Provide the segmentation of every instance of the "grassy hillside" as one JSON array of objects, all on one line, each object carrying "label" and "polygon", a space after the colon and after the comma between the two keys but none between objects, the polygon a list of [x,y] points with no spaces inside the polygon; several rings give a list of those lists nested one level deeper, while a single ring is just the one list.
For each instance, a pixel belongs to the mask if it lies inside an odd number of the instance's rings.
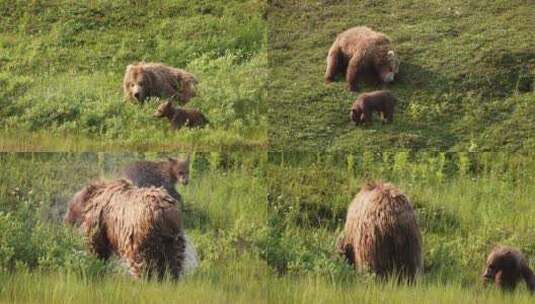
[{"label": "grassy hillside", "polygon": [[[527,256],[532,268],[535,267],[535,228],[533,221],[535,214],[535,162],[532,155],[514,156],[506,153],[464,154],[399,152],[379,154],[368,153],[347,155],[341,154],[271,153],[268,172],[269,206],[268,265],[280,275],[280,279],[272,284],[279,286],[272,298],[295,303],[319,302],[324,303],[337,303],[360,299],[365,303],[405,303],[413,297],[416,303],[469,303],[532,302],[523,281],[514,295],[503,295],[492,288],[484,288],[481,278],[487,255],[495,244],[502,244],[519,248]],[[336,238],[343,228],[347,207],[364,182],[370,180],[382,180],[392,182],[407,194],[416,210],[418,222],[423,236],[424,272],[415,286],[397,286],[391,282],[381,285],[369,274],[356,274],[335,251]]]},{"label": "grassy hillside", "polygon": [[[269,34],[269,115],[270,122],[269,139],[273,149],[282,150],[389,150],[402,148],[471,151],[506,149],[510,151],[530,150],[535,147],[535,128],[533,122],[535,111],[535,40],[532,13],[535,7],[532,1],[387,1],[306,1],[272,0],[268,12]],[[349,120],[349,109],[359,93],[379,89],[381,85],[367,84],[356,93],[347,92],[343,78],[331,85],[323,84],[327,51],[338,33],[350,27],[366,25],[391,37],[401,60],[399,79],[387,87],[399,98],[393,125],[386,126],[376,122],[371,126],[356,128]]]},{"label": "grassy hillside", "polygon": [[165,154],[105,154],[24,153],[12,154],[0,154],[0,166],[4,168],[0,174],[0,253],[0,303],[59,303],[72,302],[93,303],[97,302],[116,303],[130,302],[132,295],[144,302],[175,302],[183,297],[189,303],[204,303],[208,300],[215,303],[249,303],[264,299],[265,295],[261,287],[269,270],[263,257],[266,234],[266,189],[264,175],[260,169],[265,166],[266,155],[244,154],[197,153],[193,157],[191,184],[178,189],[185,201],[183,212],[185,229],[198,251],[200,262],[198,270],[178,283],[168,282],[134,282],[117,263],[104,264],[87,254],[79,235],[61,224],[62,215],[66,209],[66,204],[72,195],[91,180],[98,177],[113,178],[117,168],[135,159],[150,159],[161,158]]},{"label": "grassy hillside", "polygon": [[[263,8],[262,1],[177,1],[18,1],[0,1],[0,112],[0,148],[5,151],[68,150],[122,150],[126,149],[147,150],[193,149],[197,150],[262,147],[266,144],[267,125],[264,84],[267,76],[266,27],[261,15]],[[156,100],[143,107],[123,102],[122,77],[127,65],[141,60],[161,62],[191,71],[199,78],[198,95],[187,106],[201,109],[212,123],[210,127],[202,130],[182,130],[176,133],[170,130],[168,121],[151,117],[158,104]]]}]

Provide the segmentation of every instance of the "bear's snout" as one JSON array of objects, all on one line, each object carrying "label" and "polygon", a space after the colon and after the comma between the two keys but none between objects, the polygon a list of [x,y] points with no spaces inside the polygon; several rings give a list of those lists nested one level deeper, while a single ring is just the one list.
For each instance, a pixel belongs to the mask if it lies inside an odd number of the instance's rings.
[{"label": "bear's snout", "polygon": [[394,74],[395,73],[391,72],[389,73],[385,76],[384,81],[385,83],[389,83],[394,81]]}]

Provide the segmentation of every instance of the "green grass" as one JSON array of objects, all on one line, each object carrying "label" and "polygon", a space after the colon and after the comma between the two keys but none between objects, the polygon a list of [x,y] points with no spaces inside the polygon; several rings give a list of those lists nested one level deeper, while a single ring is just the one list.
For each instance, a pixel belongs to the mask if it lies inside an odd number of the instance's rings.
[{"label": "green grass", "polygon": [[[262,148],[266,146],[267,122],[264,90],[267,75],[266,26],[262,18],[263,2],[254,1],[214,1],[193,3],[186,1],[94,1],[90,3],[63,1],[20,2],[0,1],[0,25],[3,30],[0,34],[0,109],[0,148],[4,151],[49,150],[70,151],[135,150],[139,151],[186,150],[206,151]],[[140,60],[161,62],[191,71],[199,78],[198,95],[187,106],[200,109],[213,124],[204,129],[172,131],[168,121],[151,117],[158,103],[154,101],[143,107],[123,102],[122,79],[126,65]]]},{"label": "green grass", "polygon": [[[452,303],[509,302],[514,300],[508,295],[502,295],[493,288],[484,288],[481,276],[487,255],[495,244],[502,244],[519,248],[530,261],[531,267],[535,267],[535,231],[533,223],[535,216],[535,164],[532,155],[513,155],[506,153],[417,153],[399,152],[395,153],[322,154],[298,153],[271,153],[268,179],[270,195],[268,250],[268,265],[280,275],[282,282],[277,283],[284,292],[273,292],[273,298],[301,304],[310,301],[317,303],[341,303],[357,299],[366,303],[390,302],[405,303],[413,296],[416,303]],[[384,284],[376,282],[372,276],[364,273],[356,274],[335,251],[336,238],[343,228],[347,207],[364,182],[377,179],[392,182],[408,195],[417,213],[417,218],[423,237],[424,271],[416,286],[397,286],[391,282]],[[522,302],[532,301],[522,281],[513,296]]]},{"label": "green grass", "polygon": [[134,300],[140,303],[262,303],[266,297],[266,293],[263,288],[263,280],[261,275],[266,271],[265,266],[255,264],[258,260],[243,259],[238,261],[215,267],[208,272],[197,273],[180,282],[173,282],[167,281],[159,282],[134,281],[124,277],[108,277],[97,280],[83,280],[76,276],[66,274],[19,273],[15,275],[0,274],[0,281],[2,285],[0,289],[0,303],[130,303]]},{"label": "green grass", "polygon": [[371,283],[366,285],[337,284],[320,278],[278,278],[262,267],[257,267],[250,261],[245,260],[246,268],[234,268],[230,266],[223,266],[211,273],[196,274],[179,283],[165,282],[134,282],[123,277],[112,277],[89,281],[73,276],[61,274],[22,273],[8,276],[0,273],[0,290],[5,296],[0,299],[0,303],[93,303],[97,302],[116,303],[131,303],[132,298],[141,303],[304,303],[346,303],[350,302],[367,303],[521,303],[532,303],[532,296],[526,293],[504,294],[495,290],[482,290],[468,289],[458,285],[436,285],[398,286]]},{"label": "green grass", "polygon": [[[270,122],[269,141],[274,150],[338,151],[395,150],[402,148],[463,151],[532,150],[535,146],[535,130],[531,118],[535,112],[535,54],[533,50],[535,26],[529,14],[535,7],[530,1],[389,1],[304,1],[276,0],[268,9],[270,74],[268,90],[269,109],[268,114]],[[371,127],[356,127],[350,123],[349,109],[359,93],[378,89],[380,85],[368,84],[361,87],[358,93],[347,92],[343,79],[329,85],[324,84],[325,60],[329,48],[338,33],[350,27],[366,25],[390,36],[401,59],[399,79],[387,87],[399,98],[393,125],[382,126],[377,120]]]},{"label": "green grass", "polygon": [[84,303],[94,302],[119,303],[131,302],[133,296],[143,302],[175,302],[181,299],[188,303],[205,303],[209,300],[216,303],[245,303],[258,302],[265,298],[265,292],[261,286],[270,271],[263,257],[266,234],[266,222],[267,210],[265,202],[266,186],[263,170],[266,160],[265,154],[247,153],[195,153],[192,157],[191,180],[190,185],[178,187],[184,199],[183,213],[185,229],[198,251],[200,264],[196,272],[177,282],[134,282],[117,263],[105,264],[88,255],[79,235],[61,224],[62,215],[65,211],[67,202],[76,191],[95,178],[111,179],[116,176],[118,168],[136,159],[160,159],[170,154],[160,153],[4,153],[0,155],[0,166],[4,168],[0,174],[0,257],[0,302],[15,303],[61,303],[74,301]]},{"label": "green grass", "polygon": [[391,284],[383,284],[371,283],[364,285],[353,282],[353,284],[341,284],[314,277],[293,278],[277,279],[268,282],[269,303],[370,303],[449,303],[453,304],[462,303],[532,303],[533,297],[527,293],[504,294],[495,290],[486,290],[468,289],[458,285],[431,285],[399,286]]},{"label": "green grass", "polygon": [[[134,297],[142,302],[233,303],[336,303],[344,302],[375,303],[530,303],[532,299],[522,282],[513,294],[502,293],[491,286],[485,288],[480,277],[487,254],[496,243],[520,248],[534,268],[535,236],[533,221],[535,214],[535,162],[532,154],[488,153],[369,153],[272,153],[268,155],[252,153],[194,153],[190,185],[177,188],[184,198],[184,225],[198,250],[201,262],[197,272],[177,282],[132,281],[115,263],[104,264],[87,254],[77,233],[59,225],[67,200],[87,182],[97,177],[114,178],[118,167],[137,159],[160,159],[169,153],[5,153],[0,155],[0,215],[0,302],[13,303],[46,302],[97,302],[124,303]],[[364,181],[374,179],[393,182],[408,195],[417,213],[418,222],[423,235],[424,272],[413,286],[398,285],[391,281],[378,283],[371,274],[356,272],[334,252],[335,239],[343,226],[347,206]]]}]

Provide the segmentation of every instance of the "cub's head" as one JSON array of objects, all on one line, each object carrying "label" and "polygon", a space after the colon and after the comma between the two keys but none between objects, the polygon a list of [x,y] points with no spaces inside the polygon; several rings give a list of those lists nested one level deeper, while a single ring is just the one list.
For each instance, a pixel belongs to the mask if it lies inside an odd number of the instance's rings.
[{"label": "cub's head", "polygon": [[170,116],[169,115],[174,112],[174,110],[171,102],[169,101],[167,101],[159,105],[155,112],[154,111],[153,116],[158,118]]},{"label": "cub's head", "polygon": [[171,166],[171,170],[172,174],[176,177],[177,183],[179,183],[183,185],[187,185],[189,182],[189,174],[190,160],[189,155],[188,157],[184,159],[180,158],[174,159],[176,158],[168,158],[168,160]]},{"label": "cub's head", "polygon": [[498,246],[492,250],[487,259],[486,266],[485,270],[482,276],[485,281],[495,281],[496,279],[501,277],[505,274],[509,274],[519,272],[520,264],[521,257],[519,253],[511,248]]},{"label": "cub's head", "polygon": [[144,69],[143,64],[136,64],[134,65],[128,65],[125,74],[123,82],[124,90],[125,94],[128,99],[136,101],[142,103],[149,95],[151,85],[151,81],[150,72]]},{"label": "cub's head", "polygon": [[387,83],[393,82],[396,74],[399,72],[399,68],[400,60],[392,49],[386,52],[385,58],[382,58],[377,66],[377,70],[380,78],[382,82]]}]

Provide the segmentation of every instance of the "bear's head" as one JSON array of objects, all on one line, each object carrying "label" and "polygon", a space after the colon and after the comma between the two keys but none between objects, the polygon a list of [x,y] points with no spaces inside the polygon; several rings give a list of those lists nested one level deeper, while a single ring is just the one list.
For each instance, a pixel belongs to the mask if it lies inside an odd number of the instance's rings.
[{"label": "bear's head", "polygon": [[163,117],[171,117],[174,112],[174,110],[170,101],[167,101],[159,105],[155,112],[153,113],[154,117],[160,118]]},{"label": "bear's head", "polygon": [[128,65],[124,83],[125,87],[125,90],[130,98],[135,100],[139,102],[143,102],[149,95],[151,86],[151,82],[150,71],[146,70],[140,65]]},{"label": "bear's head", "polygon": [[175,178],[177,182],[183,185],[187,185],[189,182],[189,168],[190,162],[189,155],[188,157],[184,159],[180,158],[174,159],[176,158],[168,158],[168,161],[170,165],[171,171],[171,173]]},{"label": "bear's head", "polygon": [[499,279],[504,276],[508,277],[512,277],[512,273],[516,273],[519,272],[520,265],[519,261],[520,259],[518,255],[513,251],[508,248],[504,247],[497,247],[492,251],[487,260],[487,264],[484,272],[482,276],[485,281],[493,281]]},{"label": "bear's head", "polygon": [[365,115],[361,108],[352,108],[350,114],[351,118],[356,125],[360,124],[365,122]]},{"label": "bear's head", "polygon": [[399,67],[400,61],[399,59],[393,50],[388,50],[384,58],[381,58],[376,66],[377,66],[377,71],[382,82],[387,83],[394,81],[395,74],[399,73]]}]

